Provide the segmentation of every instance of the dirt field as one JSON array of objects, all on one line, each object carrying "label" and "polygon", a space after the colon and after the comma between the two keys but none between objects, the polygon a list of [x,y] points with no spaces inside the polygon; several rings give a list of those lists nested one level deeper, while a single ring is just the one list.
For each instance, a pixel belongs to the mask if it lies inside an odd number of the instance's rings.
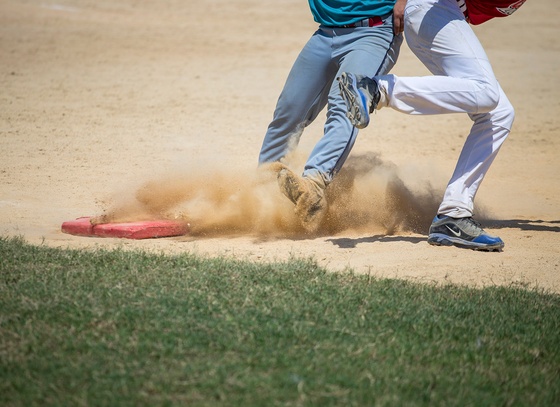
[{"label": "dirt field", "polygon": [[[280,90],[295,57],[316,27],[305,1],[296,0],[109,1],[105,0],[0,0],[0,236],[22,235],[31,243],[59,247],[118,247],[227,256],[258,261],[284,260],[290,257],[312,257],[330,270],[352,269],[378,276],[474,285],[521,284],[560,292],[560,76],[559,9],[553,0],[529,0],[515,15],[475,28],[490,57],[499,80],[516,109],[515,126],[477,195],[477,214],[489,232],[501,236],[507,245],[502,253],[485,253],[428,246],[425,234],[471,124],[465,115],[411,117],[385,109],[375,115],[372,125],[361,132],[345,171],[333,186],[336,198],[328,224],[315,237],[303,234],[293,216],[291,204],[279,192],[271,175],[256,171],[257,156]],[[189,220],[193,230],[189,236],[141,241],[79,237],[61,233],[62,222],[84,216],[98,216],[106,212],[120,219],[177,218]],[[297,170],[322,132],[324,113],[306,131],[291,161]],[[404,44],[395,73],[403,76],[428,74]]]}]

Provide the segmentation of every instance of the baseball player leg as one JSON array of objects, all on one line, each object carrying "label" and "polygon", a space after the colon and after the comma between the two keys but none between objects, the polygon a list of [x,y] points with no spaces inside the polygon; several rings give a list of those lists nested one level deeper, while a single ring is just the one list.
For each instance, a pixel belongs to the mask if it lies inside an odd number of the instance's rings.
[{"label": "baseball player leg", "polygon": [[[306,193],[302,195],[296,206],[296,210],[307,230],[315,230],[319,227],[327,213],[326,201],[322,199],[317,200],[317,193],[322,194],[325,187],[329,184],[345,162],[355,142],[358,132],[347,119],[345,102],[341,96],[336,79],[343,70],[362,70],[366,74],[372,75],[381,72],[386,72],[393,66],[397,56],[402,36],[393,41],[392,23],[387,23],[373,35],[371,31],[363,30],[356,30],[341,36],[333,35],[333,48],[336,56],[340,61],[340,68],[332,73],[328,89],[328,101],[327,118],[324,128],[324,134],[312,151],[304,167],[303,180],[310,180]],[[287,176],[283,179],[291,179],[294,177]],[[305,184],[301,181],[299,185]]]},{"label": "baseball player leg", "polygon": [[443,200],[437,213],[453,217],[469,217],[474,215],[474,200],[479,187],[503,143],[509,134],[514,120],[514,109],[500,86],[499,91],[500,96],[498,106],[489,113],[470,115],[474,123],[463,147],[453,174],[445,192]]},{"label": "baseball player leg", "polygon": [[317,32],[311,38],[300,53],[291,70],[276,106],[273,120],[270,124],[264,139],[259,158],[259,164],[276,173],[280,191],[295,204],[295,214],[300,218],[305,229],[310,232],[314,232],[320,225],[326,213],[327,207],[324,191],[325,186],[321,177],[312,178],[298,176],[285,165],[280,162],[299,143],[299,139],[305,127],[314,120],[327,103],[327,93],[324,88],[332,75],[331,52],[330,43],[327,38]]},{"label": "baseball player leg", "polygon": [[[344,34],[336,33],[335,29],[321,28],[321,41],[328,41],[328,55],[331,70],[321,71],[322,93],[316,95],[306,119],[314,118],[328,100],[327,118],[322,139],[315,146],[306,163],[301,177],[286,169],[277,173],[281,191],[296,205],[295,211],[308,231],[314,231],[319,228],[327,212],[327,204],[324,198],[324,190],[346,159],[355,141],[357,130],[351,126],[346,117],[344,103],[338,91],[338,86],[335,78],[340,71],[336,68],[338,62],[349,68],[364,69],[366,74],[373,75],[379,71],[386,72],[394,64],[401,40],[393,41],[392,27],[390,17],[386,25],[374,31],[342,29]],[[293,80],[288,90],[284,90],[277,111],[281,111],[292,98],[297,104],[297,99],[301,97],[301,89],[310,86],[304,83],[297,85],[297,80],[292,75],[305,82],[310,76],[316,77],[315,68],[308,68],[309,59],[318,58],[314,55],[309,56],[304,53],[300,57],[301,67],[296,66],[290,75]],[[261,154],[260,161],[265,162],[272,158],[279,159],[286,153],[274,143],[274,132],[269,129]],[[274,150],[278,151],[276,155],[269,153]],[[288,145],[287,141],[282,140],[283,145]],[[287,98],[284,94],[293,96]],[[308,70],[303,71],[304,65]]]},{"label": "baseball player leg", "polygon": [[[511,128],[514,114],[513,108],[496,79],[485,51],[469,25],[464,19],[460,10],[454,0],[445,0],[441,2],[410,0],[406,9],[411,15],[405,28],[408,43],[415,54],[435,76],[415,78],[387,78],[389,106],[411,114],[468,113],[474,123],[466,141],[438,212],[440,214],[458,218],[471,217],[474,211],[474,197],[484,177]],[[422,23],[428,17],[431,24]]]},{"label": "baseball player leg", "polygon": [[329,43],[321,36],[315,33],[301,51],[293,65],[277,102],[272,122],[270,123],[264,138],[259,156],[259,164],[271,163],[282,160],[291,149],[295,148],[304,129],[315,119],[326,103],[326,98],[323,93],[325,83],[330,75],[329,66],[331,61]]},{"label": "baseball player leg", "polygon": [[[412,50],[435,76],[428,78],[405,78],[387,77],[379,81],[381,86],[385,86],[389,97],[389,106],[401,111],[413,114],[432,114],[462,112],[468,113],[474,123],[463,149],[439,210],[430,228],[428,242],[437,245],[453,245],[480,250],[500,250],[505,245],[500,238],[488,235],[472,217],[474,210],[473,201],[479,186],[511,128],[513,120],[513,108],[496,80],[486,53],[469,25],[464,19],[454,0],[410,0],[407,6],[408,19],[405,28],[405,35]],[[414,95],[414,101],[407,97],[409,93]]]},{"label": "baseball player leg", "polygon": [[312,151],[306,163],[303,175],[313,177],[321,177],[326,185],[330,183],[337,172],[341,169],[349,154],[355,142],[358,132],[352,125],[346,116],[346,105],[340,93],[337,79],[343,71],[355,72],[370,76],[381,73],[387,73],[395,64],[402,41],[402,36],[395,37],[392,32],[392,24],[390,16],[387,22],[381,27],[373,31],[360,30],[333,37],[333,47],[340,64],[338,70],[332,73],[328,90],[328,101],[327,118],[324,128],[324,134]]}]

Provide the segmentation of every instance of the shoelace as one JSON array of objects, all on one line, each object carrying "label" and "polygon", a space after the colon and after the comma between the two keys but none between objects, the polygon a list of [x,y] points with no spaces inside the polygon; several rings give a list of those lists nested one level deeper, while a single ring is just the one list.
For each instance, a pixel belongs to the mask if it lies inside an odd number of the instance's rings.
[{"label": "shoelace", "polygon": [[471,233],[469,232],[472,231],[478,234],[485,233],[480,223],[471,217],[461,218],[462,223],[463,223],[467,233]]}]

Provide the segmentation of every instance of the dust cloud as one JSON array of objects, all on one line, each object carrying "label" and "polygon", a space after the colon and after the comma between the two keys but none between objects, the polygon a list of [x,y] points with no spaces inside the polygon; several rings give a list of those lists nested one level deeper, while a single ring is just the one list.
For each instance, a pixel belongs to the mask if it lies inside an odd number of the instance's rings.
[{"label": "dust cloud", "polygon": [[[107,207],[102,214],[93,220],[98,223],[170,219],[189,222],[191,236],[229,236],[250,235],[262,238],[276,238],[280,237],[307,238],[324,235],[332,235],[347,231],[387,234],[403,232],[425,233],[438,206],[441,194],[434,191],[430,185],[416,180],[412,181],[413,187],[407,186],[395,165],[383,161],[378,155],[371,153],[350,157],[343,168],[326,190],[329,209],[325,220],[318,231],[311,236],[300,224],[294,213],[294,206],[279,190],[276,180],[276,173],[265,166],[258,168],[220,170],[198,169],[164,174],[143,184],[130,196],[122,196]],[[289,166],[297,172],[299,164],[290,161]]]}]

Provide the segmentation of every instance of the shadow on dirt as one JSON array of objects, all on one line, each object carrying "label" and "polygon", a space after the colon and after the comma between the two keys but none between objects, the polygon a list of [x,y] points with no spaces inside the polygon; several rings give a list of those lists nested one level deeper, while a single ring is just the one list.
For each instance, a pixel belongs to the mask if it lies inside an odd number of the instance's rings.
[{"label": "shadow on dirt", "polygon": [[348,249],[349,248],[355,248],[359,244],[380,242],[384,243],[395,242],[407,242],[415,244],[427,241],[425,237],[399,236],[374,235],[374,236],[365,237],[359,238],[337,238],[327,239],[326,241],[333,243],[336,247]]},{"label": "shadow on dirt", "polygon": [[545,220],[534,220],[510,219],[508,220],[485,220],[486,227],[494,229],[519,229],[525,231],[552,232],[560,232],[560,220],[553,220],[549,221]]},{"label": "shadow on dirt", "polygon": [[[547,232],[560,232],[560,220],[549,221],[543,220],[526,220],[516,219],[506,220],[484,219],[484,227],[488,229],[519,229],[524,231]],[[358,238],[343,238],[345,237],[327,239],[326,241],[332,243],[340,248],[354,248],[359,244],[380,242],[384,243],[397,242],[407,242],[415,244],[426,242],[427,236],[420,237],[414,236],[384,235],[375,235],[371,236]]]}]

